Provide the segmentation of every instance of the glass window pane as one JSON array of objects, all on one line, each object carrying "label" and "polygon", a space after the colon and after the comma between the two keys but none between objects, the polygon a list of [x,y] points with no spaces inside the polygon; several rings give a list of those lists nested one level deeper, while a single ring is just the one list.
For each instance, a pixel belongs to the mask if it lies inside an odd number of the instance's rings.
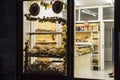
[{"label": "glass window pane", "polygon": [[103,18],[104,20],[109,19],[114,19],[114,8],[112,7],[105,7],[107,8],[103,8]]},{"label": "glass window pane", "polygon": [[98,20],[98,8],[94,8],[92,9],[81,9],[80,12],[80,20],[83,20],[81,21],[86,20]]},{"label": "glass window pane", "polygon": [[[23,73],[32,74],[38,74],[63,75],[67,75],[67,53],[67,33],[67,16],[64,15],[67,15],[66,4],[67,3],[66,0],[58,1],[51,2],[51,0],[43,0],[41,1],[24,1],[23,4]],[[63,6],[64,4],[64,8]]]}]

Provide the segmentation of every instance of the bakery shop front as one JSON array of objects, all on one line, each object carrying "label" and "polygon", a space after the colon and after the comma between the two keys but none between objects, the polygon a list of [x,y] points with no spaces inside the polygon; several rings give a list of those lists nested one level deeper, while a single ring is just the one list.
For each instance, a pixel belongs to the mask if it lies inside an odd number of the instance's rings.
[{"label": "bakery shop front", "polygon": [[[119,40],[118,39],[113,37],[117,37],[118,33],[117,28],[114,27],[114,2],[112,3],[108,1],[109,2],[97,2],[91,3],[87,3],[87,0],[80,0],[82,1],[76,0],[20,0],[17,5],[18,11],[17,9],[18,17],[17,15],[18,21],[18,57],[17,72],[18,72],[17,77],[18,80],[71,80],[75,79],[76,80],[82,80],[95,79],[99,80],[103,79],[107,79],[111,80],[116,78],[112,75],[111,77],[107,75],[107,74],[111,72],[114,67],[114,65],[117,69],[118,66],[115,66],[115,63],[113,64],[114,60],[114,56],[118,55],[112,53],[116,52],[114,50],[114,45],[119,46],[114,43],[114,42]],[[117,63],[119,58],[115,58],[116,62]],[[108,70],[107,72],[105,71]]]}]

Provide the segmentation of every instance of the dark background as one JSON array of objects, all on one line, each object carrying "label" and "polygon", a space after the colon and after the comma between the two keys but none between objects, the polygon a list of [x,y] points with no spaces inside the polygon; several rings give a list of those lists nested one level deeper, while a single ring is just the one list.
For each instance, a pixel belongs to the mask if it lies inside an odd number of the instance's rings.
[{"label": "dark background", "polygon": [[17,30],[16,21],[17,20],[16,16],[17,18],[16,13],[17,13],[16,10],[16,0],[0,0],[0,80],[16,80],[16,58],[17,50],[16,52],[17,48],[16,50],[17,46]]}]

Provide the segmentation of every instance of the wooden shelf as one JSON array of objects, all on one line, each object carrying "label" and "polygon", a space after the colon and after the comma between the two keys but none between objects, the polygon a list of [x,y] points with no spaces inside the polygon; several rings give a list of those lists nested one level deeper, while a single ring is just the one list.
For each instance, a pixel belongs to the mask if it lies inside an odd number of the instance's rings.
[{"label": "wooden shelf", "polygon": [[92,45],[92,43],[88,42],[77,42],[74,44],[86,45]]},{"label": "wooden shelf", "polygon": [[95,64],[91,65],[94,67],[99,67],[99,65]]},{"label": "wooden shelf", "polygon": [[94,40],[94,38],[97,39],[100,37],[93,37]]},{"label": "wooden shelf", "polygon": [[[93,51],[99,53],[101,51]],[[94,54],[96,54],[95,52]]]},{"label": "wooden shelf", "polygon": [[62,32],[30,32],[25,34],[30,35],[39,35],[42,34],[40,35],[45,34],[62,34]]},{"label": "wooden shelf", "polygon": [[82,33],[80,32],[85,33],[90,33],[92,31],[77,31],[75,32],[79,32]]},{"label": "wooden shelf", "polygon": [[93,34],[95,32],[101,32],[98,30],[92,30]]},{"label": "wooden shelf", "polygon": [[37,42],[34,44],[56,44],[55,40],[54,42]]},{"label": "wooden shelf", "polygon": [[44,53],[45,54],[37,53],[27,53],[29,57],[39,57],[52,58],[63,58],[64,56],[51,55]]}]

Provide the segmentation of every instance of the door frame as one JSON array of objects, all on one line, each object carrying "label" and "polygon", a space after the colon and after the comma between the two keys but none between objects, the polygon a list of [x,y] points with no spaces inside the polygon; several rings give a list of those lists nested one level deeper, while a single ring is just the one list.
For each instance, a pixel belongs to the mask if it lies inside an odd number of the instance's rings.
[{"label": "door frame", "polygon": [[115,36],[114,41],[114,55],[115,53],[114,58],[114,62],[115,68],[114,66],[115,72],[115,80],[119,80],[120,78],[119,73],[120,75],[120,51],[119,47],[120,49],[119,43],[120,45],[120,39],[119,41],[120,33],[119,35],[120,29],[120,17],[119,19],[120,15],[120,9],[119,11],[120,8],[119,3],[120,5],[120,1],[119,0],[115,0],[115,16],[114,14],[115,20],[114,18],[115,22],[114,21],[115,25],[114,23],[115,28],[114,31],[115,29],[114,38]]}]

